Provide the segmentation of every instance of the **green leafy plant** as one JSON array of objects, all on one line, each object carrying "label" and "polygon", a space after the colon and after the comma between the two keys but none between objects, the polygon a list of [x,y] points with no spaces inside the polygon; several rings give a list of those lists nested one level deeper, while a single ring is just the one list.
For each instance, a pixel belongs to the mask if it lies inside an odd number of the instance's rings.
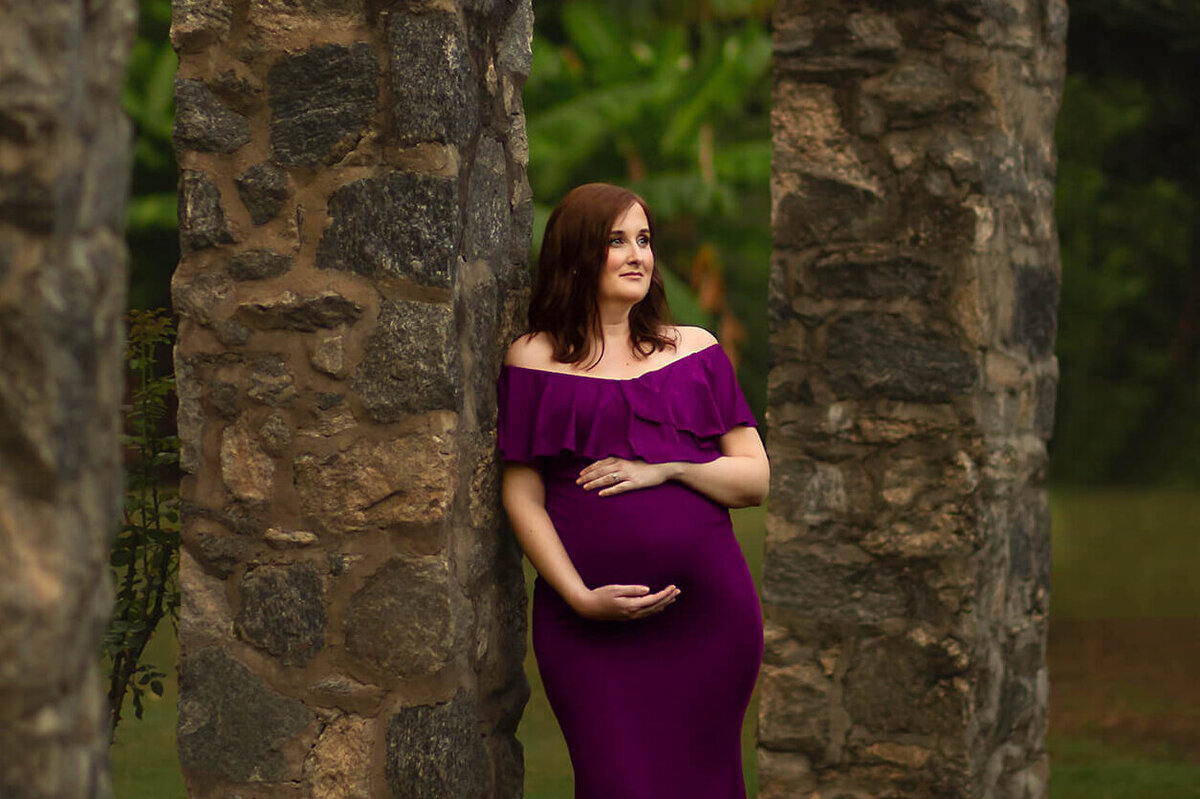
[{"label": "green leafy plant", "polygon": [[163,618],[176,619],[180,596],[178,581],[179,523],[178,492],[163,486],[163,469],[179,462],[179,437],[161,432],[174,386],[173,374],[158,369],[157,353],[172,340],[175,329],[165,309],[129,311],[126,361],[133,378],[129,404],[124,406],[125,498],[122,523],[111,548],[110,563],[116,588],[115,609],[102,645],[109,680],[110,728],[115,734],[126,696],[131,694],[136,717],[142,718],[145,691],[162,696],[165,672],[142,659],[148,643]]},{"label": "green leafy plant", "polygon": [[570,187],[595,180],[628,186],[646,199],[656,217],[655,250],[676,322],[712,328],[736,360],[751,404],[760,414],[765,406],[767,317],[763,312],[771,252],[769,187],[771,148],[769,116],[771,36],[766,25],[772,3],[761,0],[699,0],[685,3],[672,0],[538,0],[532,70],[523,92],[530,157],[528,174],[535,202],[534,247],[552,208]]}]

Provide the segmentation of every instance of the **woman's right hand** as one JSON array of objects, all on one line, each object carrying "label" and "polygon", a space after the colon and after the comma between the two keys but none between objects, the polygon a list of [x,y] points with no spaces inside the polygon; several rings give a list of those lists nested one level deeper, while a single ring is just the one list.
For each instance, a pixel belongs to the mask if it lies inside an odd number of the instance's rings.
[{"label": "woman's right hand", "polygon": [[672,584],[652,594],[648,586],[610,584],[591,589],[581,594],[572,604],[573,609],[582,617],[594,620],[632,620],[642,618],[660,612],[673,602],[681,590]]}]

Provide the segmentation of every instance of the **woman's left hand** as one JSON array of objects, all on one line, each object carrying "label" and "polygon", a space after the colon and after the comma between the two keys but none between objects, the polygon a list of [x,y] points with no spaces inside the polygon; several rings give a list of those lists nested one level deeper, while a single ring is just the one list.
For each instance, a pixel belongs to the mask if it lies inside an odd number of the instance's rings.
[{"label": "woman's left hand", "polygon": [[606,496],[658,485],[669,479],[669,464],[652,464],[639,460],[628,460],[616,457],[609,457],[591,464],[582,470],[576,483],[588,491],[598,489],[598,496]]}]

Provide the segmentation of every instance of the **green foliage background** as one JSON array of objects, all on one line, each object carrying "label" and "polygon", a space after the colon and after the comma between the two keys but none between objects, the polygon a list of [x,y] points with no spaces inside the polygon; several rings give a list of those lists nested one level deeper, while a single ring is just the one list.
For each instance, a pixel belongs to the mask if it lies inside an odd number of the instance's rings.
[{"label": "green foliage background", "polygon": [[[1064,267],[1057,349],[1061,375],[1051,455],[1052,479],[1057,484],[1200,484],[1200,259],[1200,157],[1196,123],[1200,84],[1193,79],[1200,40],[1200,15],[1195,0],[1070,0],[1068,75],[1058,126],[1057,219]],[[590,179],[626,184],[646,197],[658,216],[657,261],[670,270],[669,295],[679,321],[718,328],[722,320],[692,285],[692,265],[700,259],[721,277],[726,305],[747,333],[739,349],[741,380],[759,418],[765,405],[767,276],[769,271],[770,67],[769,3],[761,0],[536,0],[534,67],[525,94],[531,157],[529,172],[540,225],[566,189]],[[1122,494],[1081,490],[1069,506],[1097,513],[1083,523],[1055,518],[1055,614],[1110,615],[1136,607],[1141,615],[1194,615],[1195,601],[1184,574],[1194,559],[1194,506],[1148,491],[1135,520],[1120,511],[1135,506]],[[176,58],[168,42],[171,0],[141,0],[140,33],[133,52],[124,100],[137,132],[128,232],[132,270],[130,306],[146,309],[169,305],[169,279],[179,257],[176,218],[176,168],[170,143]],[[1121,750],[1090,751],[1090,740],[1051,740],[1056,761],[1051,796],[1181,796],[1197,782],[1194,767],[1129,760]],[[173,745],[175,684],[170,674],[164,701],[148,693],[147,722],[125,725],[114,751],[120,797],[182,795]],[[157,766],[169,788],[142,786]],[[165,647],[150,658],[161,665],[174,657]],[[1112,606],[1094,607],[1102,595]]]},{"label": "green foliage background", "polygon": [[[1076,484],[1195,484],[1200,482],[1200,308],[1200,144],[1196,132],[1199,83],[1193,79],[1200,40],[1200,11],[1194,0],[1072,0],[1066,86],[1057,131],[1059,162],[1056,209],[1064,268],[1057,351],[1061,366],[1056,428],[1050,444],[1053,481]],[[534,66],[525,91],[530,151],[529,175],[536,203],[535,246],[549,210],[570,187],[588,181],[620,182],[645,196],[659,220],[656,250],[678,321],[708,326],[736,348],[743,385],[759,418],[765,408],[766,346],[766,290],[770,252],[770,3],[763,0],[536,0]],[[140,34],[134,49],[125,100],[138,132],[128,235],[132,260],[131,307],[150,308],[169,304],[169,279],[178,257],[174,160],[170,145],[176,58],[168,43],[170,0],[143,0]],[[718,279],[718,310],[692,271],[699,261]],[[725,313],[745,332],[740,343],[721,326]]]}]

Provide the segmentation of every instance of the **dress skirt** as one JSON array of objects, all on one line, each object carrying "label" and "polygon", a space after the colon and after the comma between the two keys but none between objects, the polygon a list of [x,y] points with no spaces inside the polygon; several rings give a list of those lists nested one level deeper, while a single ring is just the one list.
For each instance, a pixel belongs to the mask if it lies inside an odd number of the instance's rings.
[{"label": "dress skirt", "polygon": [[749,570],[733,532],[728,509],[679,483],[602,497],[573,483],[585,462],[571,460],[546,476],[547,510],[573,562],[587,585],[640,584],[657,591],[673,582],[681,595],[661,612],[630,621],[598,621],[581,618],[540,578],[535,582],[532,626],[534,650],[547,695],[567,742],[576,779],[576,799],[745,799],[740,740],[743,720],[758,673],[763,644],[760,604]]}]

